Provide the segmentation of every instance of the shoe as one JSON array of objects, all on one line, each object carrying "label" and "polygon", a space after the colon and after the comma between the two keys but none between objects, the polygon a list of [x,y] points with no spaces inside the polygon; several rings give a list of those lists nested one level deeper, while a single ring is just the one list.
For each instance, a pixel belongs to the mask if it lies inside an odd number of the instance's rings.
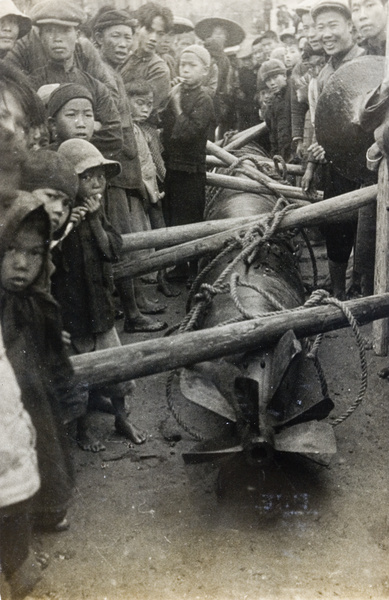
[{"label": "shoe", "polygon": [[146,319],[138,319],[131,321],[125,319],[123,332],[127,333],[152,332],[157,332],[163,330],[168,327],[168,323],[157,320]]}]

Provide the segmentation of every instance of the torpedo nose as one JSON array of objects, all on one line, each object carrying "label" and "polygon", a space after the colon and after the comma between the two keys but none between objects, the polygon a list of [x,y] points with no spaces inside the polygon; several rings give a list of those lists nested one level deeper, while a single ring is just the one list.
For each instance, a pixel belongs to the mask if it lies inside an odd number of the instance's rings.
[{"label": "torpedo nose", "polygon": [[250,465],[264,467],[271,463],[273,459],[274,455],[274,448],[270,441],[265,439],[265,438],[261,436],[253,439],[248,443],[245,447],[246,460]]}]

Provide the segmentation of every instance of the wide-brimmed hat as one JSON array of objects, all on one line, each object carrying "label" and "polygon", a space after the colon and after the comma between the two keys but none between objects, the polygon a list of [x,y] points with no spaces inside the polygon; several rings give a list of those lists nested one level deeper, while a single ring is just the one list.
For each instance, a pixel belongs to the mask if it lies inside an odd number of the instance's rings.
[{"label": "wide-brimmed hat", "polygon": [[176,34],[189,33],[187,32],[193,31],[195,26],[194,25],[190,20],[184,17],[177,16],[173,16],[173,26],[171,30],[171,33]]},{"label": "wide-brimmed hat", "polygon": [[32,24],[31,19],[22,13],[11,0],[2,0],[0,3],[0,19],[9,16],[15,16],[17,19],[19,28],[18,39],[26,35],[31,30]]},{"label": "wide-brimmed hat", "polygon": [[232,20],[219,17],[209,17],[201,20],[196,24],[194,30],[197,36],[204,40],[212,36],[212,33],[215,27],[219,26],[224,28],[227,35],[226,46],[228,47],[238,45],[244,40],[246,34],[242,27],[239,24]]},{"label": "wide-brimmed hat", "polygon": [[34,6],[31,12],[31,18],[34,24],[38,25],[38,26],[46,24],[54,24],[77,27],[85,21],[85,14],[81,7],[74,2],[67,0],[44,0]]},{"label": "wide-brimmed hat", "polygon": [[106,159],[94,145],[85,140],[73,138],[66,141],[61,144],[58,149],[59,154],[66,157],[73,166],[77,174],[80,175],[86,171],[86,170],[102,166],[104,167],[107,180],[121,173],[121,166],[119,162]]}]

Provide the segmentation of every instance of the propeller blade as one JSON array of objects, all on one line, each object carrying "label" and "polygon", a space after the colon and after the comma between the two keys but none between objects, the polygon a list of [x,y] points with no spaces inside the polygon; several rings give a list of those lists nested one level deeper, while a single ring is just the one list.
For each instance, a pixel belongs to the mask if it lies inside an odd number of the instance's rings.
[{"label": "propeller blade", "polygon": [[237,418],[234,409],[225,397],[221,393],[213,381],[207,367],[201,368],[201,363],[194,368],[186,368],[181,370],[180,375],[180,388],[183,395],[190,401],[219,415],[232,422],[236,422]]},{"label": "propeller blade", "polygon": [[333,402],[330,398],[323,398],[323,399],[311,406],[303,410],[299,413],[295,413],[292,418],[286,419],[284,421],[276,422],[273,426],[277,428],[282,427],[290,427],[296,425],[300,423],[304,423],[310,421],[320,421],[328,417],[328,416],[335,406]]},{"label": "propeller blade", "polygon": [[228,456],[239,453],[243,451],[243,446],[236,439],[232,438],[228,439],[224,438],[216,438],[198,443],[190,451],[182,453],[185,463],[200,463]]},{"label": "propeller blade", "polygon": [[274,446],[277,451],[303,454],[322,455],[336,454],[336,442],[333,427],[328,423],[313,421],[306,423],[301,423],[285,429],[278,433],[274,437]]}]

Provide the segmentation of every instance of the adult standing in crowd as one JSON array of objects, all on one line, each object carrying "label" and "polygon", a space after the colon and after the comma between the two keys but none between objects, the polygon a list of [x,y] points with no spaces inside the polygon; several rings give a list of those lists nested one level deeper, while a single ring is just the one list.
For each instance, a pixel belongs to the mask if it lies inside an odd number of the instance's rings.
[{"label": "adult standing in crowd", "polygon": [[125,84],[136,79],[145,79],[150,83],[153,89],[154,105],[154,116],[158,114],[170,91],[170,71],[166,63],[157,53],[157,44],[172,27],[173,23],[173,15],[170,9],[156,3],[148,2],[139,8],[134,15],[138,21],[135,42],[135,49],[125,62],[121,68],[121,73]]}]

